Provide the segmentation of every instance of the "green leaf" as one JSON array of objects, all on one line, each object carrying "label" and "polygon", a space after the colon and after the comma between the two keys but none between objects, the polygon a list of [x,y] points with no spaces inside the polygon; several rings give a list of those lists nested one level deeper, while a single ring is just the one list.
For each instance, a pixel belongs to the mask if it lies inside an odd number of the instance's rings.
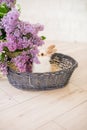
[{"label": "green leaf", "polygon": [[5,58],[5,53],[0,53],[0,61],[2,61],[3,62]]},{"label": "green leaf", "polygon": [[0,53],[0,62],[1,60],[1,54],[3,53]]},{"label": "green leaf", "polygon": [[4,29],[2,29],[0,30],[2,34],[0,37],[0,40],[2,40],[6,38],[6,31],[5,33]]},{"label": "green leaf", "polygon": [[0,18],[1,18],[8,13],[10,9],[5,5],[7,4],[4,4],[0,5]]},{"label": "green leaf", "polygon": [[3,51],[8,52],[9,52],[8,48],[6,47],[4,47]]},{"label": "green leaf", "polygon": [[6,4],[2,4],[1,6],[0,4],[0,12],[5,13],[6,13],[11,9],[8,8]]},{"label": "green leaf", "polygon": [[45,36],[41,36],[41,39],[44,40],[47,38]]}]

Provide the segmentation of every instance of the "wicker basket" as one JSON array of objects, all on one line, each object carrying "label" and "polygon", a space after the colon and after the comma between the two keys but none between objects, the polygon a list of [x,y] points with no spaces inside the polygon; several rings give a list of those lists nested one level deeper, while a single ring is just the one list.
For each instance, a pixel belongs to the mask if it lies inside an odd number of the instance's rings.
[{"label": "wicker basket", "polygon": [[52,72],[40,73],[18,73],[10,69],[8,69],[8,74],[7,76],[10,83],[14,86],[20,89],[31,89],[44,90],[48,89],[61,88],[65,86],[68,82],[71,76],[71,75],[75,69],[78,65],[78,64],[72,57],[62,54],[58,53],[54,53],[51,57],[51,58],[50,62],[54,62],[56,58],[57,65],[58,64],[61,68],[61,70],[56,72]]}]

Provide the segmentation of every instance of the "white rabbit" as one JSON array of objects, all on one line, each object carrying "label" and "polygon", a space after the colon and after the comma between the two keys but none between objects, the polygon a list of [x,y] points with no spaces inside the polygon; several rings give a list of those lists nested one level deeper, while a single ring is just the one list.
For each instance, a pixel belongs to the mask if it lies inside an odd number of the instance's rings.
[{"label": "white rabbit", "polygon": [[[46,47],[44,46],[42,48],[40,48],[40,53],[39,52],[38,58],[40,62],[40,64],[33,63],[33,73],[44,73],[44,72],[51,72],[50,56],[57,50],[55,49],[55,45],[51,45],[46,49]],[[45,51],[46,50],[46,51]]]}]

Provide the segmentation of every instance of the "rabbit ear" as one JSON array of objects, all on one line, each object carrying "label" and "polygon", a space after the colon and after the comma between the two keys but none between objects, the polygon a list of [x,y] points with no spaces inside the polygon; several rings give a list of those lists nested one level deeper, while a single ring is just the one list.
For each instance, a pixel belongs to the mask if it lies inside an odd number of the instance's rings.
[{"label": "rabbit ear", "polygon": [[50,55],[56,52],[58,50],[54,47],[57,47],[54,45],[50,45],[47,49],[47,50],[46,54],[49,55]]},{"label": "rabbit ear", "polygon": [[53,45],[50,45],[50,47],[49,45],[47,49],[50,50],[55,48],[57,46]]}]

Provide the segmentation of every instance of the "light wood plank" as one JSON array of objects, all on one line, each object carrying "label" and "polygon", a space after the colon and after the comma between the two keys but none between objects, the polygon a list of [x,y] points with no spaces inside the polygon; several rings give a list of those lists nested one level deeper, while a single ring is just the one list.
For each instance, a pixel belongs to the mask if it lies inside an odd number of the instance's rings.
[{"label": "light wood plank", "polygon": [[64,114],[65,115],[56,118],[55,121],[57,123],[61,125],[67,129],[68,130],[87,130],[87,102],[86,102],[82,104],[76,108],[69,112]]},{"label": "light wood plank", "polygon": [[37,129],[35,130],[66,130],[62,127],[58,126],[55,122],[51,121],[49,123],[45,124],[41,127],[40,127]]},{"label": "light wood plank", "polygon": [[8,108],[13,106],[17,104],[17,102],[12,98],[5,93],[0,89],[0,111],[6,110]]},{"label": "light wood plank", "polygon": [[80,91],[68,95],[64,97],[64,96],[60,98],[57,97],[57,94],[49,96],[45,95],[45,94],[40,96],[36,98],[26,102],[18,105],[13,108],[8,109],[6,110],[2,113],[0,113],[0,119],[1,125],[0,127],[4,129],[4,130],[7,129],[11,130],[20,129],[22,130],[22,128],[28,129],[35,129],[48,122],[49,121],[54,119],[55,117],[60,115],[68,111],[69,111],[75,107],[79,105],[86,100],[87,100],[87,93],[82,91]]}]

